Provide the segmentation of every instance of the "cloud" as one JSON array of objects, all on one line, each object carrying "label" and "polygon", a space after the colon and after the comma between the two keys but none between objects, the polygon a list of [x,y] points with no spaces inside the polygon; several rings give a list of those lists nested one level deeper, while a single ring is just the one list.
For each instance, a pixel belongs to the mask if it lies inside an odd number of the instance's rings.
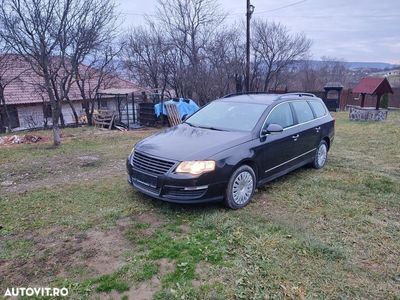
[{"label": "cloud", "polygon": [[[294,0],[251,0],[255,7],[254,18],[264,18],[282,23],[294,31],[301,31],[314,41],[312,50],[315,57],[332,56],[344,59],[348,61],[365,61],[400,62],[400,50],[399,46],[400,36],[399,26],[400,22],[400,0],[390,0],[381,1],[373,0],[333,0],[329,1],[313,0],[308,0],[301,2]],[[157,0],[119,0],[121,10],[125,14],[125,26],[142,24],[144,19],[141,14],[154,14]],[[238,1],[226,0],[219,0],[222,9],[230,15],[226,22],[245,20],[245,1],[240,5]],[[296,2],[300,3],[289,7],[281,8]]]}]

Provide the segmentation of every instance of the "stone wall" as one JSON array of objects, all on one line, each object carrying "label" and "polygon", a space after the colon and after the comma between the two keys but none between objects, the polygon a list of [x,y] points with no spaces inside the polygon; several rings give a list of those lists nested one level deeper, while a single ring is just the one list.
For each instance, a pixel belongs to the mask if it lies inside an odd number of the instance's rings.
[{"label": "stone wall", "polygon": [[381,109],[377,110],[372,108],[364,108],[353,106],[349,106],[349,117],[350,121],[383,121],[387,119],[388,112],[389,111],[385,109]]}]

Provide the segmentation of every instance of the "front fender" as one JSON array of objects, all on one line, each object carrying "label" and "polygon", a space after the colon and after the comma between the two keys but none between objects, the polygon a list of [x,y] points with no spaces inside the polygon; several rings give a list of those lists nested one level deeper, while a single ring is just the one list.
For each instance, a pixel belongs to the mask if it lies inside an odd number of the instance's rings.
[{"label": "front fender", "polygon": [[244,163],[249,162],[257,166],[258,164],[258,160],[255,151],[255,146],[259,143],[258,140],[253,140],[242,144],[225,150],[209,158],[217,162],[217,166],[221,173],[220,174],[228,181],[231,175],[238,167]]}]

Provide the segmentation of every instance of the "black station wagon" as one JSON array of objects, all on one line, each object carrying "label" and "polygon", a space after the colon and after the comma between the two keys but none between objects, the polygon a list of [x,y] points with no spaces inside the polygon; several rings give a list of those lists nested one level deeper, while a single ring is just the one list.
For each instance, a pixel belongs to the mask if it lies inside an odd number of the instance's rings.
[{"label": "black station wagon", "polygon": [[311,94],[297,93],[280,95],[251,93],[247,94],[232,95],[213,101],[188,118],[181,124],[150,136],[137,143],[127,159],[128,182],[139,191],[152,197],[167,201],[181,203],[197,203],[211,201],[224,201],[227,206],[234,209],[243,207],[250,202],[256,187],[274,179],[304,165],[309,164],[318,169],[325,165],[328,153],[334,138],[334,121],[322,100]]}]

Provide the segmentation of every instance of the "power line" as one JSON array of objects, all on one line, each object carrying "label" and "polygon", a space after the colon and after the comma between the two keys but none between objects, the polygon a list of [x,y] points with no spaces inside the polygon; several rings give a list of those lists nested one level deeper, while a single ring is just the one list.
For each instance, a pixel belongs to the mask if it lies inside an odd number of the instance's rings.
[{"label": "power line", "polygon": [[[400,14],[373,15],[355,15],[351,14],[345,15],[303,15],[297,14],[295,15],[270,15],[270,17],[276,17],[299,18],[307,18],[311,19],[316,18],[314,19],[321,18],[328,18],[332,17],[339,18],[383,18],[400,17]],[[290,7],[298,5],[309,0],[301,0],[294,2],[272,9],[259,11],[255,10],[254,14],[264,14],[272,12],[277,11]],[[153,14],[140,13],[130,12],[121,12],[122,15],[129,15],[145,17],[157,17],[157,15]],[[238,12],[236,13],[228,13],[226,14],[228,18],[233,17],[246,14],[242,12]]]},{"label": "power line", "polygon": [[331,17],[338,18],[385,18],[396,17],[400,17],[400,14],[377,15],[354,15],[350,14],[348,15],[270,15],[270,17],[279,17],[294,18],[298,17],[299,18],[311,18],[309,19],[316,18],[333,18]]},{"label": "power line", "polygon": [[[268,12],[271,12],[283,9],[289,7],[297,5],[305,2],[309,0],[301,0],[292,3],[272,9],[268,10],[259,11],[255,11],[254,14],[260,14]],[[157,15],[140,13],[128,12],[121,12],[121,14],[128,15],[147,16],[155,16]],[[229,14],[228,12],[228,16],[240,15],[244,14],[241,12],[239,13],[233,13]]]},{"label": "power line", "polygon": [[[263,13],[276,11],[289,7],[297,5],[305,2],[309,0],[301,0],[292,3],[272,9],[268,10],[258,11],[257,10],[253,13],[256,14],[263,14]],[[244,13],[240,12],[242,13],[233,13],[227,15],[229,16],[241,15]]]},{"label": "power line", "polygon": [[[332,18],[330,17],[339,18],[385,18],[400,17],[400,14],[375,15],[351,15],[353,14],[345,15],[303,15],[297,14],[295,15],[270,15],[270,17],[275,17],[296,18],[307,18],[311,19],[316,18]],[[147,16],[152,17],[156,17],[156,15],[152,14],[124,12],[120,12],[120,14],[125,15],[129,15],[145,17]],[[232,14],[227,14],[228,17],[233,17],[238,15],[242,15],[244,13],[234,13]],[[263,14],[265,12],[258,12],[258,15],[259,14]],[[255,11],[254,14],[257,14]]]},{"label": "power line", "polygon": [[295,2],[273,9],[266,10],[255,12],[255,14],[263,14],[261,13],[271,12],[279,10],[293,6],[306,2],[308,0],[303,0]]}]

